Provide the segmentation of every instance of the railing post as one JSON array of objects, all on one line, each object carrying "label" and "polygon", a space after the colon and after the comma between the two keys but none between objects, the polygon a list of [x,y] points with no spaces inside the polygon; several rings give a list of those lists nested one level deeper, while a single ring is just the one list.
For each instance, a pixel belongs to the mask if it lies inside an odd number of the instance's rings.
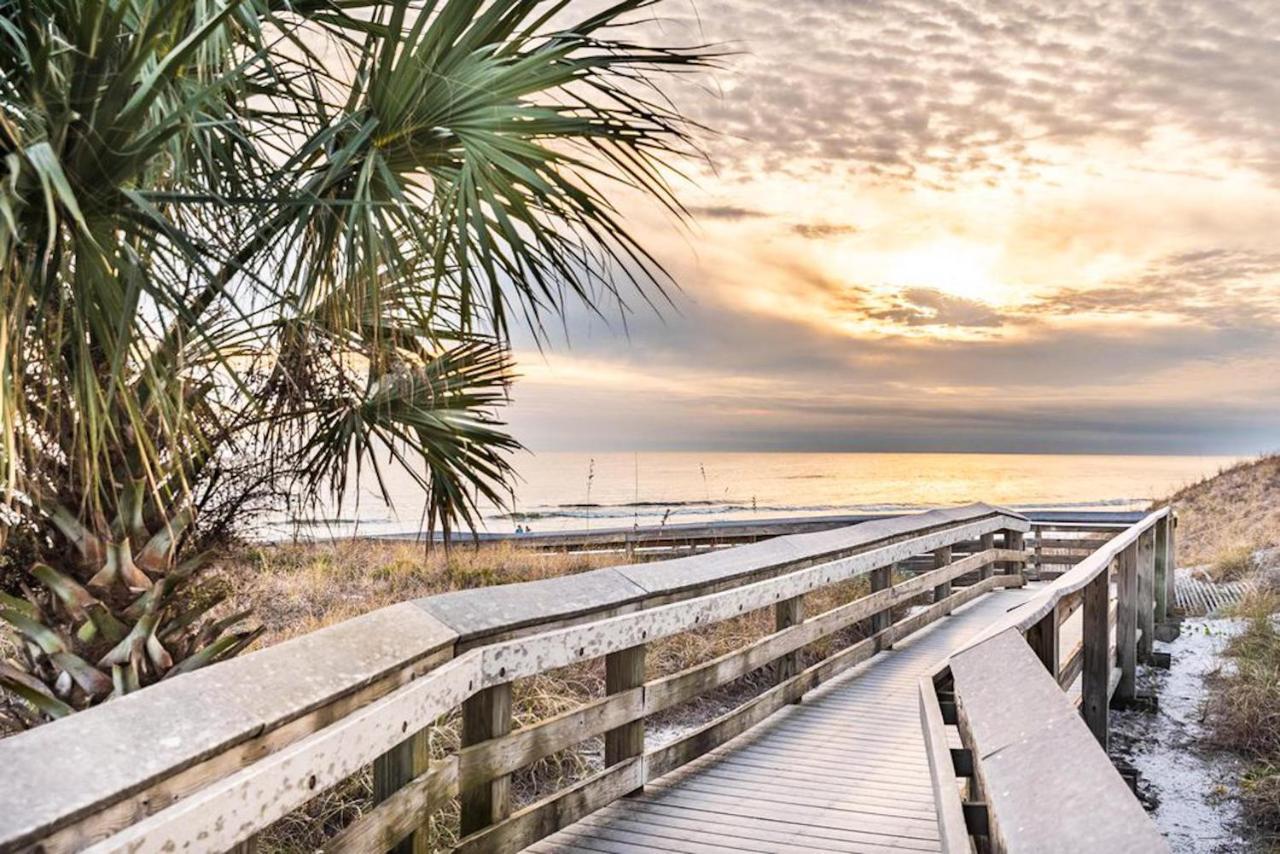
[{"label": "railing post", "polygon": [[[775,632],[800,624],[804,619],[804,596],[798,596],[775,604]],[[796,650],[780,657],[775,663],[775,676],[778,683],[783,682],[800,672],[800,650]]]},{"label": "railing post", "polygon": [[[952,546],[943,546],[933,551],[933,569],[940,569],[949,565],[952,560]],[[934,587],[933,594],[933,602],[939,602],[951,595],[952,582],[948,581]]]},{"label": "railing post", "polygon": [[[981,551],[987,551],[995,548],[995,537],[994,533],[986,533],[981,536]],[[987,563],[980,569],[979,576],[979,580],[985,580],[992,577],[994,569],[993,564]]]},{"label": "railing post", "polygon": [[1056,681],[1059,675],[1060,658],[1059,641],[1059,615],[1056,606],[1031,627],[1026,634],[1026,641]]},{"label": "railing post", "polygon": [[[373,764],[373,795],[375,804],[386,800],[415,777],[427,770],[429,762],[429,745],[428,730],[422,729],[376,759]],[[430,850],[428,836],[424,829],[413,832],[389,850],[394,854],[427,854]],[[237,854],[252,854],[250,849]]]},{"label": "railing post", "polygon": [[1033,562],[1035,577],[1039,579],[1043,570],[1043,552],[1044,526],[1040,525],[1033,525],[1032,531],[1035,541]]},{"label": "railing post", "polygon": [[1155,592],[1154,588],[1155,574],[1155,533],[1153,529],[1148,529],[1139,536],[1137,559],[1137,627],[1138,631],[1137,644],[1137,659],[1149,664],[1152,658],[1155,618]]},{"label": "railing post", "polygon": [[[874,569],[869,573],[870,581],[870,589],[872,593],[892,587],[893,565]],[[876,635],[887,630],[892,624],[892,608],[886,608],[871,616],[871,633]],[[893,645],[886,640],[877,645],[879,649],[888,649]]]},{"label": "railing post", "polygon": [[1137,636],[1139,603],[1138,588],[1138,544],[1134,542],[1118,554],[1118,593],[1116,635],[1116,655],[1121,674],[1115,696],[1116,702],[1122,704],[1134,698],[1136,691]]},{"label": "railing post", "polygon": [[1083,654],[1082,683],[1082,714],[1091,731],[1105,750],[1108,742],[1108,697],[1111,666],[1109,613],[1110,597],[1109,571],[1104,570],[1085,586],[1083,599],[1082,632]]},{"label": "railing post", "polygon": [[[606,693],[610,695],[621,693],[644,685],[646,676],[646,646],[642,644],[606,655]],[[605,732],[605,766],[609,767],[623,761],[643,754],[645,743],[645,722],[643,718]]]},{"label": "railing post", "polygon": [[[484,690],[464,702],[462,709],[462,746],[466,747],[510,733],[512,724],[512,684],[505,683]],[[466,789],[460,793],[460,835],[465,836],[503,820],[510,815],[509,775],[504,775]]]},{"label": "railing post", "polygon": [[1154,533],[1154,568],[1155,622],[1162,623],[1167,620],[1169,613],[1168,579],[1169,571],[1168,536],[1171,519],[1167,516],[1156,522]]},{"label": "railing post", "polygon": [[[1004,532],[1004,540],[1005,548],[1011,550],[1024,550],[1024,537],[1023,532],[1006,529]],[[1023,574],[1025,582],[1025,576],[1022,563],[1007,562],[1003,564],[1003,573],[1012,575],[1016,573]]]},{"label": "railing post", "polygon": [[1177,568],[1176,551],[1176,532],[1178,521],[1175,513],[1171,510],[1167,519],[1166,596],[1168,615],[1173,616],[1177,601],[1176,596],[1176,572]]}]

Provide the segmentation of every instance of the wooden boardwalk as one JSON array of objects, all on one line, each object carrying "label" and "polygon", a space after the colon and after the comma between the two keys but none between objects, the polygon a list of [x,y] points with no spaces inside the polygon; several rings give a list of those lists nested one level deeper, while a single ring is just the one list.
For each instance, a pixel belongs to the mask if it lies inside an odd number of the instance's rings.
[{"label": "wooden boardwalk", "polygon": [[649,784],[642,795],[620,800],[527,849],[532,853],[595,852],[626,854],[645,851],[706,852],[815,852],[940,851],[938,820],[919,714],[918,681],[928,670],[1036,592],[1034,587],[996,592],[980,598],[810,694],[804,700],[680,770]]},{"label": "wooden boardwalk", "polygon": [[[427,848],[440,821],[459,835],[453,854],[680,852],[1026,852],[1167,854],[1167,845],[1107,755],[1108,709],[1135,701],[1137,666],[1155,663],[1151,641],[1173,601],[1175,515],[1161,507],[1129,525],[1042,525],[1006,509],[976,504],[775,537],[757,543],[407,601],[175,679],[0,741],[0,853],[93,851],[97,854],[252,851],[259,836],[327,791],[373,766],[375,806],[322,843],[327,854],[410,854]],[[513,697],[519,681],[592,661],[604,663],[605,693],[545,719],[515,727]],[[772,616],[772,629],[678,672],[647,678],[646,653],[654,644],[753,613]],[[602,737],[602,768],[513,811],[511,776],[546,757]],[[720,716],[658,745],[644,737],[646,723],[768,666],[777,679]],[[442,716],[460,718],[460,748],[438,755],[429,748]],[[864,578],[859,595],[814,614],[812,594]],[[849,644],[846,629],[869,624],[874,634]],[[820,657],[802,660],[798,653],[824,641]],[[1067,572],[1040,571],[1062,561]]]}]

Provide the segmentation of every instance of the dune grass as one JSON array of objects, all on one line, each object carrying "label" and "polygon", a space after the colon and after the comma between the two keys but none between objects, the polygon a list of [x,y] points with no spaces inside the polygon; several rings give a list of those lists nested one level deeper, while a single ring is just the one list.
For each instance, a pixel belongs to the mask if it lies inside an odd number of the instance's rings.
[{"label": "dune grass", "polygon": [[1171,503],[1176,505],[1179,519],[1177,546],[1179,567],[1214,564],[1219,557],[1234,550],[1246,549],[1250,551],[1280,545],[1280,455],[1268,455],[1232,466],[1211,477],[1181,489],[1160,504]]},{"label": "dune grass", "polygon": [[1238,788],[1246,820],[1261,837],[1261,842],[1280,851],[1280,627],[1276,616],[1280,611],[1280,590],[1263,589],[1249,595],[1237,608],[1237,614],[1246,621],[1243,630],[1228,641],[1223,653],[1228,663],[1211,681],[1206,716],[1213,743],[1244,756],[1249,766]]}]

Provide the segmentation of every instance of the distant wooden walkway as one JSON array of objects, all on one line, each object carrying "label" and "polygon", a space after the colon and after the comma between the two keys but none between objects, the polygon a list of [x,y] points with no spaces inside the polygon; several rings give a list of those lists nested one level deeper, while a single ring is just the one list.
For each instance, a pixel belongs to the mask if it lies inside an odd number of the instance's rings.
[{"label": "distant wooden walkway", "polygon": [[940,851],[938,819],[918,707],[918,682],[929,670],[1034,593],[1035,587],[997,591],[973,602],[813,692],[804,699],[699,760],[649,786],[642,795],[621,800],[526,850],[538,854],[585,852],[628,854],[644,851],[701,853],[726,851],[771,852],[808,851],[879,852],[888,849]]}]

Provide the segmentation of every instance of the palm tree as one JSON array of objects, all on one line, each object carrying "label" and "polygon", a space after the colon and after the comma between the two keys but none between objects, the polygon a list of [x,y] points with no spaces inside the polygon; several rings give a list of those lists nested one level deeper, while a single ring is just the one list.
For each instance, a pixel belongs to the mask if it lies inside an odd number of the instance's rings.
[{"label": "palm tree", "polygon": [[[646,47],[627,36],[659,0],[582,4],[551,0],[0,0],[0,453],[9,541],[23,540],[32,558],[15,590],[0,594],[0,614],[23,638],[22,658],[0,665],[0,685],[26,700],[9,710],[29,725],[235,654],[256,637],[241,615],[208,616],[218,599],[201,584],[200,515],[238,473],[273,495],[294,493],[310,504],[345,493],[350,473],[369,470],[380,485],[387,465],[402,467],[426,490],[431,525],[475,527],[478,501],[503,502],[516,443],[496,415],[512,376],[506,342],[513,322],[536,331],[576,300],[596,309],[664,297],[672,283],[624,226],[609,196],[619,189],[644,194],[682,216],[666,177],[673,161],[695,153],[691,126],[660,92],[659,77],[698,70],[713,59],[707,49]],[[240,513],[243,486],[231,485],[230,514]]]}]

